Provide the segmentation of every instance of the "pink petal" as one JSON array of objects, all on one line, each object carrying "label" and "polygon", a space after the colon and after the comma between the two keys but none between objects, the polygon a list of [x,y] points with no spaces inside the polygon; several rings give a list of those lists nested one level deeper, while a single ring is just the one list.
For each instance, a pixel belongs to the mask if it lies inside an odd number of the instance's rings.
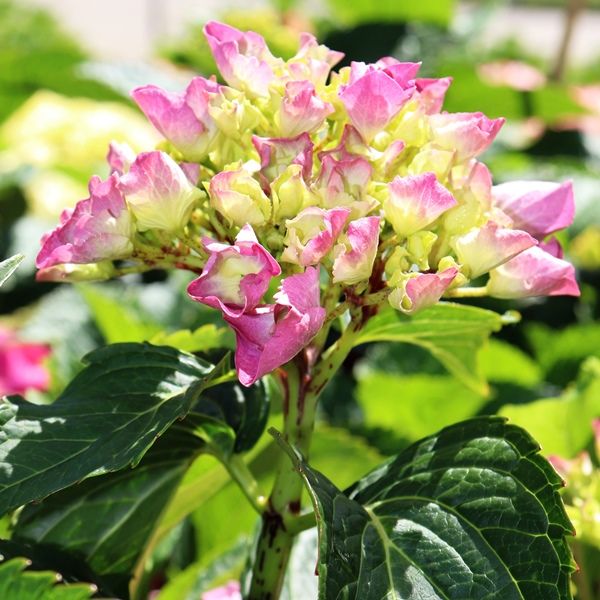
[{"label": "pink petal", "polygon": [[270,53],[263,37],[254,32],[243,32],[222,23],[210,22],[204,26],[204,32],[218,68],[226,82],[233,87],[244,90],[254,96],[268,96],[269,83],[275,78],[272,67],[277,61]]},{"label": "pink petal", "polygon": [[180,167],[164,152],[155,151],[140,154],[132,165],[129,172],[120,178],[120,188],[137,220],[137,228],[141,231],[156,229],[174,232],[180,229],[188,222],[196,201],[200,194],[199,189],[192,185]]},{"label": "pink petal", "polygon": [[132,241],[133,229],[131,218],[123,197],[118,188],[118,175],[113,173],[105,183],[97,177],[92,178],[89,185],[90,197],[84,200],[79,201],[73,211],[64,211],[61,217],[61,224],[54,230],[42,238],[42,246],[36,260],[37,268],[42,269],[65,263],[85,264],[105,260],[122,259],[130,256],[133,249]]},{"label": "pink petal", "polygon": [[481,113],[450,113],[432,114],[429,119],[434,143],[443,149],[457,152],[457,158],[459,162],[476,156],[485,150],[493,141],[504,122],[504,118],[490,119]]},{"label": "pink petal", "polygon": [[312,34],[306,33],[302,33],[300,37],[300,47],[298,53],[287,62],[288,69],[291,76],[295,80],[307,80],[311,82],[316,86],[321,86],[325,85],[331,69],[336,64],[344,57],[344,53],[331,50],[323,45],[319,45],[316,39]]},{"label": "pink petal", "polygon": [[329,207],[344,205],[349,206],[353,200],[360,200],[364,196],[366,187],[372,175],[372,168],[368,161],[362,157],[347,154],[345,158],[337,160],[330,154],[321,154],[321,170],[314,187],[322,196],[324,204]]},{"label": "pink petal", "polygon": [[399,288],[393,291],[390,297],[390,302],[392,306],[408,314],[412,314],[437,303],[458,273],[458,268],[450,268],[438,273],[421,273],[407,280],[403,290]]},{"label": "pink petal", "polygon": [[135,154],[128,144],[115,142],[114,141],[109,144],[109,150],[107,156],[107,161],[110,168],[110,173],[116,173],[121,175],[128,171],[135,158]]},{"label": "pink petal", "polygon": [[560,295],[579,296],[580,292],[576,281],[574,268],[570,263],[555,257],[540,248],[534,247],[520,253],[516,257],[490,272],[490,277],[487,287],[489,295],[501,298],[521,298],[535,296],[551,296]]},{"label": "pink petal", "polygon": [[252,142],[259,155],[261,164],[261,171],[270,182],[282,173],[289,164],[298,164],[302,166],[303,172],[303,176],[307,181],[312,170],[313,154],[313,144],[308,133],[303,133],[293,138],[265,138],[254,135],[252,137]]},{"label": "pink petal", "polygon": [[333,267],[333,282],[341,282],[350,285],[369,279],[377,251],[379,240],[379,229],[380,217],[372,216],[358,219],[351,222],[348,226],[347,237],[349,248],[342,244],[336,246],[336,256]]},{"label": "pink petal", "polygon": [[415,80],[416,88],[419,94],[419,102],[426,114],[436,114],[440,112],[444,101],[445,95],[452,81],[451,76],[437,79],[424,78]]},{"label": "pink petal", "polygon": [[171,93],[152,85],[143,86],[134,90],[131,94],[134,100],[157,130],[175,146],[185,157],[189,161],[199,161],[205,157],[217,132],[217,128],[208,111],[208,107],[211,94],[218,92],[219,86],[216,82],[199,77],[194,77],[183,93]]},{"label": "pink petal", "polygon": [[293,81],[286,84],[280,112],[280,129],[283,137],[293,137],[305,132],[311,132],[321,126],[326,117],[334,111],[333,105],[323,102],[315,92],[314,85],[307,81]]},{"label": "pink petal", "polygon": [[369,72],[344,88],[339,94],[340,98],[344,105],[353,124],[367,142],[371,141],[378,132],[382,131],[410,98],[414,91],[414,87],[404,88],[385,72],[380,70],[374,70]]},{"label": "pink petal", "polygon": [[398,176],[388,184],[389,195],[384,202],[383,208],[387,219],[392,225],[397,234],[406,237],[423,229],[432,223],[444,212],[457,205],[457,201],[447,189],[438,182],[434,173],[424,173],[416,176],[402,177]]},{"label": "pink petal", "polygon": [[236,318],[225,315],[225,319],[236,332],[237,343],[235,360],[239,381],[246,386],[250,386],[259,378],[286,363],[302,350],[320,330],[326,317],[326,310],[319,305],[319,274],[317,269],[309,266],[304,273],[293,275],[283,280],[281,290],[275,297],[277,304],[259,307]]},{"label": "pink petal", "polygon": [[537,181],[514,181],[494,186],[493,191],[493,197],[495,204],[513,220],[514,227],[526,231],[536,238],[541,239],[549,234],[569,226],[573,221],[575,209],[572,182],[566,182],[561,184]]},{"label": "pink petal", "polygon": [[280,266],[264,247],[259,244],[251,227],[247,225],[239,232],[234,245],[207,242],[205,246],[210,255],[200,277],[190,283],[187,291],[191,298],[212,307],[220,309],[225,315],[234,318],[257,307],[266,292],[273,277],[278,276],[281,272]]},{"label": "pink petal", "polygon": [[499,266],[525,250],[536,245],[537,241],[526,232],[499,227],[495,222],[489,221],[485,226],[473,229],[467,233],[455,239],[453,243],[459,262],[469,268],[471,278],[475,278]]}]

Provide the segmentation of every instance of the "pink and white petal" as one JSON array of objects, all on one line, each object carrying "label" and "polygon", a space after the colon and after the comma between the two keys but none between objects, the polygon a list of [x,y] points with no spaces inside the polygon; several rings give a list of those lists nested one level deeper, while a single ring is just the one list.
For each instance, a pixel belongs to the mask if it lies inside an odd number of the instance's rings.
[{"label": "pink and white petal", "polygon": [[282,137],[293,137],[305,132],[311,132],[321,126],[327,116],[334,111],[333,106],[319,98],[315,91],[314,85],[308,81],[291,81],[286,84],[285,91],[280,110],[280,127]]},{"label": "pink and white petal", "polygon": [[36,259],[36,265],[39,270],[66,263],[86,264],[106,260],[114,260],[129,257],[132,251],[133,225],[123,196],[118,188],[119,176],[115,173],[104,182],[94,176],[89,183],[90,197],[78,202],[73,211],[63,211],[60,224],[55,230],[43,236],[41,249]]},{"label": "pink and white petal", "polygon": [[137,228],[141,231],[156,229],[174,232],[181,229],[188,221],[196,201],[201,194],[199,189],[192,185],[181,168],[164,152],[155,151],[139,154],[128,173],[121,177],[119,186],[137,221]]},{"label": "pink and white petal", "polygon": [[443,113],[430,115],[429,122],[432,131],[433,141],[444,150],[456,151],[458,162],[463,161],[476,156],[488,148],[493,141],[505,121],[505,118],[490,119],[480,112],[474,113]]},{"label": "pink and white petal", "polygon": [[318,264],[331,250],[342,230],[350,214],[350,210],[345,208],[337,208],[326,210],[316,207],[308,207],[293,219],[286,222],[287,231],[286,242],[287,246],[282,255],[283,260],[304,266]]},{"label": "pink and white petal", "polygon": [[397,288],[390,294],[389,299],[390,304],[395,308],[407,314],[413,314],[418,311],[431,306],[437,303],[458,273],[458,269],[453,267],[445,270],[439,273],[420,273],[406,280],[404,286]]},{"label": "pink and white petal", "polygon": [[375,135],[386,127],[391,120],[400,110],[413,94],[414,88],[405,89],[386,73],[380,70],[372,70],[352,83],[344,87],[339,96],[346,109],[352,123],[367,142],[371,141]]},{"label": "pink and white petal", "polygon": [[304,179],[308,180],[311,173],[313,161],[313,143],[308,133],[305,132],[293,138],[266,138],[254,135],[252,137],[252,142],[260,157],[261,171],[269,181],[272,181],[282,173],[289,164],[301,164]]},{"label": "pink and white petal", "polygon": [[247,225],[241,230],[232,246],[209,241],[204,245],[210,255],[201,275],[189,284],[187,291],[191,298],[212,307],[220,309],[225,315],[234,318],[247,311],[253,310],[259,304],[267,290],[273,277],[278,276],[281,272],[280,266],[264,247],[259,244],[251,227]]},{"label": "pink and white petal", "polygon": [[152,85],[143,86],[132,91],[132,97],[156,129],[178,149],[184,155],[187,160],[194,161],[200,160],[205,157],[217,131],[216,126],[208,111],[208,107],[211,94],[218,92],[219,87],[216,82],[199,77],[194,77],[184,92],[180,93],[172,93]]},{"label": "pink and white petal", "polygon": [[415,80],[416,88],[419,95],[419,103],[426,114],[436,114],[441,111],[446,93],[452,81],[452,77],[438,78],[440,79],[422,78]]},{"label": "pink and white petal", "polygon": [[274,78],[272,66],[277,62],[270,52],[263,37],[254,32],[242,32],[228,25],[212,21],[205,25],[204,32],[218,68],[226,82],[234,88],[242,89],[255,96],[267,96],[269,84]]},{"label": "pink and white petal", "polygon": [[426,227],[435,221],[444,212],[457,205],[457,201],[449,191],[438,182],[434,173],[429,172],[418,175],[405,177],[397,177],[387,185],[389,193],[383,204],[384,214],[398,235],[406,237]]},{"label": "pink and white petal", "polygon": [[335,250],[336,256],[333,267],[333,279],[334,283],[340,282],[349,285],[368,280],[371,274],[379,242],[379,229],[380,217],[372,216],[358,219],[349,223],[347,234],[347,247],[343,244],[338,245]]},{"label": "pink and white petal", "polygon": [[454,239],[452,243],[460,263],[469,269],[469,277],[475,278],[499,266],[525,250],[537,244],[536,240],[526,232],[522,231],[499,227],[495,222],[490,221],[482,227],[473,229],[465,234]]},{"label": "pink and white petal", "polygon": [[536,296],[553,296],[560,295],[579,296],[580,292],[575,277],[574,267],[569,263],[552,255],[540,248],[534,247],[521,253],[511,260],[491,271],[487,288],[489,295],[500,298],[520,298]]}]

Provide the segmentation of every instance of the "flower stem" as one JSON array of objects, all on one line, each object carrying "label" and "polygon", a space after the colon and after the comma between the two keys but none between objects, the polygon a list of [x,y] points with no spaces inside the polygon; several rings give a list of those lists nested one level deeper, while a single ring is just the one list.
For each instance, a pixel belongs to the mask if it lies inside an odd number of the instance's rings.
[{"label": "flower stem", "polygon": [[[282,455],[271,494],[263,515],[262,527],[257,544],[249,600],[277,600],[280,595],[295,535],[314,524],[314,515],[300,515],[303,485],[300,477],[287,456]],[[341,365],[352,348],[363,323],[361,307],[353,307],[354,318],[338,340],[323,353],[313,370],[304,355],[304,361],[300,356],[286,366],[282,383],[284,390],[284,439],[298,450],[307,459],[314,426],[317,401],[322,391]]]},{"label": "flower stem", "polygon": [[239,455],[234,455],[226,459],[222,460],[222,462],[231,476],[236,482],[252,506],[259,515],[263,513],[267,503],[267,499],[264,495],[260,493],[259,487],[257,482],[245,463]]}]

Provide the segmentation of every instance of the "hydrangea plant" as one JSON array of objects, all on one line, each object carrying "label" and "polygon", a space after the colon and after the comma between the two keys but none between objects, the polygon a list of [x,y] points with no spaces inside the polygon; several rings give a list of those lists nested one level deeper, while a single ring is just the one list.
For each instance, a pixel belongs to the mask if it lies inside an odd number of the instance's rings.
[{"label": "hydrangea plant", "polygon": [[[17,401],[7,409],[14,444],[3,451],[3,464],[13,464],[35,434],[24,422],[42,419],[41,435],[78,437],[34,479],[15,468],[0,483],[0,505],[6,511],[87,478],[138,463],[160,433],[184,429],[202,445],[189,443],[184,453],[211,452],[221,460],[263,519],[242,590],[244,598],[279,599],[295,535],[316,524],[319,531],[319,594],[321,598],[568,598],[572,562],[564,536],[573,532],[557,491],[562,483],[526,432],[495,417],[465,421],[420,441],[343,492],[307,463],[319,396],[355,346],[370,341],[401,341],[422,345],[471,386],[482,386],[476,371],[476,350],[504,319],[492,312],[439,300],[488,296],[507,298],[579,294],[573,267],[563,259],[559,242],[550,235],[572,223],[574,208],[572,185],[528,180],[494,185],[488,168],[477,158],[490,146],[504,122],[478,113],[446,113],[441,109],[451,78],[419,78],[420,65],[389,58],[332,70],[343,56],[304,34],[297,54],[286,61],[272,55],[261,36],[211,21],[204,31],[225,84],[195,76],[182,93],[149,85],[133,90],[132,97],[164,139],[158,148],[136,155],[127,146],[113,142],[108,153],[110,177],[90,179],[88,197],[62,214],[59,226],[44,237],[37,261],[39,281],[98,280],[155,269],[184,269],[194,275],[187,289],[190,300],[214,308],[236,334],[235,373],[173,349],[127,344],[98,350],[88,358],[88,365],[53,406],[35,410]],[[281,432],[271,430],[282,451],[270,493],[260,491],[240,454],[255,443],[266,423],[264,378],[274,381],[282,402]],[[110,422],[91,421],[85,415],[100,403],[114,369],[122,371],[117,387],[100,409]],[[68,413],[66,430],[46,420]],[[308,487],[312,509],[302,505],[302,487]],[[149,398],[142,410],[131,396],[136,393]],[[76,427],[89,433],[83,443]],[[139,420],[126,416],[140,410]],[[168,429],[179,418],[184,425]]]}]

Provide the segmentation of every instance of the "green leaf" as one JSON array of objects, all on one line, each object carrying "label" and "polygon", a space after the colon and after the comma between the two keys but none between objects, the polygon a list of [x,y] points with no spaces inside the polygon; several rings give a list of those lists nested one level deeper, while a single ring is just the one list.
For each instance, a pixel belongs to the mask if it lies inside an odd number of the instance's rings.
[{"label": "green leaf", "polygon": [[15,558],[0,564],[0,599],[9,600],[88,600],[95,592],[95,587],[87,584],[61,584],[61,577],[57,573],[45,571],[28,571],[29,561],[25,558]]},{"label": "green leaf", "polygon": [[182,351],[191,352],[206,352],[213,349],[222,348],[235,349],[235,340],[231,329],[224,327],[218,327],[214,324],[206,324],[201,326],[193,331],[187,330],[180,330],[170,333],[164,332],[160,332],[153,336],[150,342],[157,345],[165,345],[174,347]]},{"label": "green leaf", "polygon": [[235,430],[235,444],[234,451],[238,453],[246,451],[254,446],[264,431],[269,414],[270,398],[267,386],[260,380],[249,387],[244,387],[235,382],[231,382],[213,388],[203,395],[196,407],[195,411],[227,423]]},{"label": "green leaf", "polygon": [[82,285],[77,288],[88,305],[94,321],[108,345],[123,342],[142,342],[151,340],[161,329],[160,325],[154,322],[137,307],[133,307],[116,296],[111,295],[97,287],[89,285]]},{"label": "green leaf", "polygon": [[202,441],[193,438],[186,430],[184,436],[177,426],[172,426],[145,456],[136,468],[87,479],[76,485],[52,495],[40,503],[29,504],[20,514],[13,535],[13,540],[34,545],[37,549],[58,548],[85,563],[97,577],[92,580],[103,589],[109,589],[112,594],[125,598],[131,570],[143,549],[167,503],[174,493],[195,453],[202,447]]},{"label": "green leaf", "polygon": [[586,447],[592,438],[591,423],[600,413],[600,359],[591,356],[584,364],[577,382],[560,396],[556,398],[543,399],[521,405],[509,404],[501,408],[499,414],[508,418],[516,424],[527,428],[540,444],[545,455],[555,454],[567,458],[572,458]]},{"label": "green leaf", "polygon": [[538,453],[539,447],[525,431],[496,417],[475,419],[454,425],[411,446],[343,493],[318,471],[314,470],[278,435],[278,441],[289,455],[309,489],[318,521],[319,535],[319,599],[343,599],[378,600],[382,598],[463,599],[533,599],[546,600],[571,598],[568,579],[574,564],[564,536],[573,532],[558,493],[562,480]]},{"label": "green leaf", "polygon": [[357,344],[380,341],[388,341],[403,342],[417,345],[426,349],[467,386],[479,393],[484,394],[488,393],[488,387],[482,375],[478,360],[478,355],[491,333],[500,329],[503,323],[503,317],[491,311],[470,306],[451,303],[440,303],[417,314],[412,318],[390,308],[383,311],[370,320],[360,334]]},{"label": "green leaf", "polygon": [[3,400],[0,408],[0,514],[69,486],[86,477],[118,470],[130,465],[135,466],[157,438],[177,419],[186,415],[201,392],[224,376],[222,371],[194,357],[166,347],[158,347],[147,344],[117,344],[96,350],[86,357],[87,365],[52,405],[35,405],[16,397]]},{"label": "green leaf", "polygon": [[490,382],[502,382],[529,387],[536,386],[542,382],[542,372],[538,364],[530,357],[517,347],[492,338],[486,346],[480,351],[480,362],[483,374]]},{"label": "green leaf", "polygon": [[544,373],[546,380],[557,385],[565,386],[575,379],[580,366],[588,356],[595,356],[600,358],[600,323],[592,323],[583,325],[574,325],[562,330],[557,330],[541,324],[530,324],[526,329],[527,336],[532,346],[537,360]]},{"label": "green leaf", "polygon": [[486,401],[484,397],[467,388],[454,378],[446,375],[396,375],[379,372],[371,372],[359,379],[357,394],[360,405],[363,410],[366,427],[384,428],[392,431],[403,439],[411,442],[430,434],[447,425],[476,415]]},{"label": "green leaf", "polygon": [[24,257],[22,254],[17,254],[1,262],[0,263],[0,287],[5,283],[18,267],[21,262],[23,261]]}]

